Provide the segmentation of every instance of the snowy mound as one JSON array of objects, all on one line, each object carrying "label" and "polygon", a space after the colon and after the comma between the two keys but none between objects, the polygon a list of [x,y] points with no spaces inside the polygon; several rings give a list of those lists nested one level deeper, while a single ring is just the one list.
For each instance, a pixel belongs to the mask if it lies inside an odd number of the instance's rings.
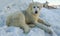
[{"label": "snowy mound", "polygon": [[[1,36],[51,36],[51,35],[45,32],[44,30],[37,28],[36,27],[31,29],[30,32],[26,35],[23,33],[23,30],[18,27],[12,27],[12,26],[11,27],[7,27],[5,23],[6,15],[9,15],[5,13],[2,13],[0,14],[0,18],[1,20],[0,20],[0,34],[1,34]],[[40,17],[43,18],[44,20],[46,20],[46,23],[47,21],[50,22],[50,21],[54,21],[54,20],[49,20],[49,19],[53,18],[53,15],[49,16],[49,15],[51,11],[47,9],[43,8],[41,12],[41,16]],[[51,28],[53,30],[54,34],[52,36],[57,36],[57,35],[52,28],[55,28],[56,31],[56,28],[54,27],[54,23],[53,26]],[[43,12],[43,9],[45,12]],[[51,17],[51,18],[48,17]],[[13,11],[15,11],[13,10]],[[52,23],[51,24],[52,25]],[[47,15],[48,15],[48,16]],[[51,17],[52,16],[52,17]],[[48,18],[48,19],[47,19]],[[55,18],[54,18],[55,19]],[[59,30],[59,29],[58,30]]]}]

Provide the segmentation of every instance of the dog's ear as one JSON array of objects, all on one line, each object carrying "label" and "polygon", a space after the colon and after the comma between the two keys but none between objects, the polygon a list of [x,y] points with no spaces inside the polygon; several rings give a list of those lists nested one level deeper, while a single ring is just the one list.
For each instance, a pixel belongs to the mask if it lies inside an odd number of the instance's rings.
[{"label": "dog's ear", "polygon": [[43,7],[43,4],[41,2],[41,7]]},{"label": "dog's ear", "polygon": [[40,4],[40,8],[43,8],[43,4],[41,2]]},{"label": "dog's ear", "polygon": [[30,7],[32,7],[32,3],[30,3],[28,7],[32,8]]},{"label": "dog's ear", "polygon": [[30,3],[27,8],[27,11],[32,10],[32,3]]},{"label": "dog's ear", "polygon": [[31,3],[30,2],[29,7],[31,7],[33,3]]}]

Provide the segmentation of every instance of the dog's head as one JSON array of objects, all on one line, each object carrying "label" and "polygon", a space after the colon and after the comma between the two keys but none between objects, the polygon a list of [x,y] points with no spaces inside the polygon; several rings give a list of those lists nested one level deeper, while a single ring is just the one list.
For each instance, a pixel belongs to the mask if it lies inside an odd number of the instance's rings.
[{"label": "dog's head", "polygon": [[27,10],[30,11],[31,11],[32,14],[38,14],[43,6],[43,4],[36,2],[32,3],[31,2]]}]

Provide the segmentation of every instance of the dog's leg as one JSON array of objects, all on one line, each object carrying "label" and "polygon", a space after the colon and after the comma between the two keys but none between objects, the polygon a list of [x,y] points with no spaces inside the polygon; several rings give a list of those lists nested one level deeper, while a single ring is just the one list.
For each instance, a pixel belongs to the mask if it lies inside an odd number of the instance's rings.
[{"label": "dog's leg", "polygon": [[45,22],[42,18],[41,20],[39,17],[38,22],[50,27],[51,25],[47,22]]},{"label": "dog's leg", "polygon": [[52,32],[52,30],[48,27],[40,23],[36,22],[35,23],[35,24],[37,27],[42,29],[51,34]]},{"label": "dog's leg", "polygon": [[30,27],[26,24],[22,24],[21,23],[20,28],[22,28],[25,34],[28,34],[30,30]]},{"label": "dog's leg", "polygon": [[28,24],[30,28],[32,28],[36,26],[33,24]]}]

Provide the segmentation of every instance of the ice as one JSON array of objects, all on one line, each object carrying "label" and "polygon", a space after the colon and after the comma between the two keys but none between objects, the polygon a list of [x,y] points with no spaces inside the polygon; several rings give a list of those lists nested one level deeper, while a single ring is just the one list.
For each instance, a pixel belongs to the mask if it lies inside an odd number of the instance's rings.
[{"label": "ice", "polygon": [[[42,8],[41,12],[40,13],[40,18],[44,19],[45,21],[51,24],[51,27],[50,27],[53,32],[53,34],[51,34],[53,35],[49,34],[43,30],[36,27],[32,28],[28,34],[27,35],[23,33],[23,30],[21,28],[12,26],[8,27],[6,25],[6,21],[5,21],[8,14],[11,14],[9,13],[14,12],[18,10],[25,10],[28,6],[31,1],[32,0],[23,0],[25,1],[21,0],[7,0],[3,1],[5,0],[0,0],[0,5],[1,5],[0,8],[0,36],[56,36],[60,36],[60,9],[50,9]],[[6,7],[10,6],[9,7],[9,8]],[[28,2],[27,3],[27,1],[28,1]],[[3,3],[3,2],[4,2],[5,3]],[[2,3],[2,4],[1,4],[1,3]]]}]

